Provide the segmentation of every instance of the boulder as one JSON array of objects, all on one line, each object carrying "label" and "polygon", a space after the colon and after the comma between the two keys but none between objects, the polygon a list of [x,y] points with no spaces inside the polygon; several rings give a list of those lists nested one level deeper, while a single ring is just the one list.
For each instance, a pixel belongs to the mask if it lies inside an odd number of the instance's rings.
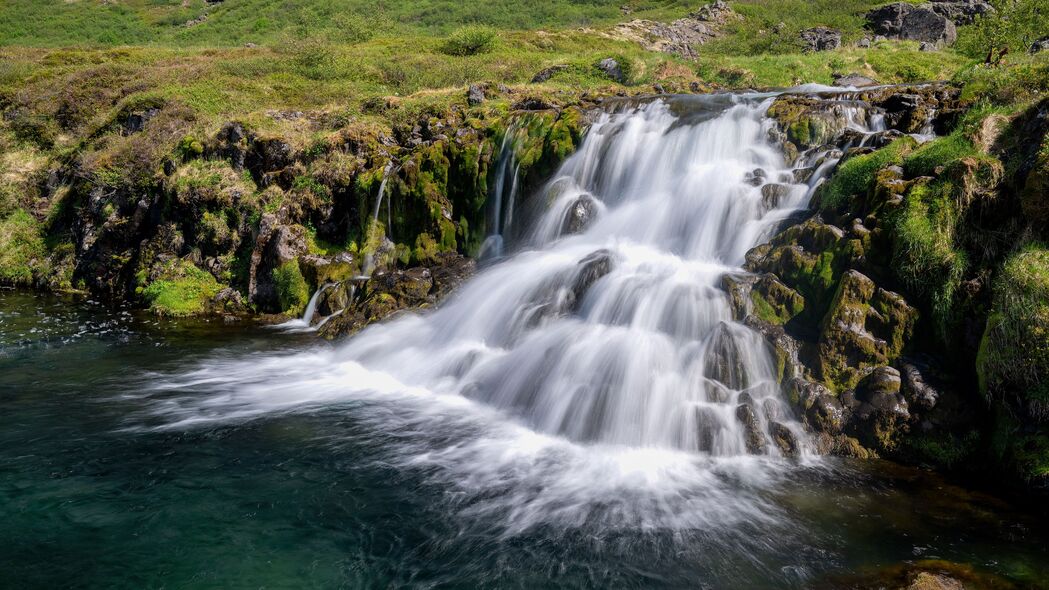
[{"label": "boulder", "polygon": [[994,7],[985,0],[933,0],[922,7],[928,8],[950,20],[956,25],[966,25],[971,24],[979,18],[995,12]]},{"label": "boulder", "polygon": [[757,317],[772,324],[782,325],[801,313],[805,306],[805,299],[798,292],[782,283],[775,275],[766,273],[760,276],[750,291],[751,310]]},{"label": "boulder", "polygon": [[467,102],[469,106],[477,106],[484,102],[486,98],[484,89],[481,85],[473,84],[468,87],[467,96]]},{"label": "boulder", "polygon": [[550,66],[541,70],[531,79],[531,83],[542,83],[547,81],[557,74],[568,69],[570,67],[565,64],[555,64],[557,65]]},{"label": "boulder", "polygon": [[769,423],[769,435],[784,456],[791,457],[797,457],[800,453],[800,444],[797,437],[794,432],[780,422],[773,421]]},{"label": "boulder", "polygon": [[767,449],[767,443],[764,435],[761,429],[760,422],[751,400],[747,400],[737,406],[735,415],[742,427],[746,449],[748,453],[758,455],[766,454]]},{"label": "boulder", "polygon": [[746,388],[749,384],[746,368],[743,364],[743,352],[727,323],[721,322],[708,341],[704,359],[704,376],[734,390],[741,390]]},{"label": "boulder", "polygon": [[589,289],[600,279],[612,271],[614,264],[613,254],[607,250],[599,250],[587,256],[579,262],[569,288],[569,297],[568,308],[576,309]]},{"label": "boulder", "polygon": [[1035,54],[1039,53],[1043,51],[1049,51],[1049,34],[1033,42],[1028,51],[1031,54]]},{"label": "boulder", "polygon": [[832,50],[840,47],[842,35],[841,31],[825,27],[816,27],[804,30],[800,34],[805,51],[811,52]]},{"label": "boulder", "polygon": [[919,313],[898,294],[878,288],[871,279],[855,270],[849,270],[843,274],[834,298],[824,319],[818,342],[816,368],[821,380],[840,393],[850,389],[874,367],[887,364],[897,358],[911,335]]},{"label": "boulder", "polygon": [[791,187],[783,184],[775,183],[769,183],[761,186],[762,204],[762,208],[766,212],[779,207],[784,199],[791,194]]},{"label": "boulder", "polygon": [[621,66],[615,58],[606,58],[597,63],[597,68],[614,81],[621,84],[626,82],[626,78]]},{"label": "boulder", "polygon": [[597,204],[593,197],[589,195],[580,195],[568,208],[565,213],[561,226],[561,235],[566,235],[579,233],[585,230],[595,217],[597,212]]},{"label": "boulder", "polygon": [[900,434],[904,431],[911,416],[907,402],[901,393],[901,376],[898,370],[887,366],[876,368],[859,383],[855,392],[848,392],[843,396],[843,402],[852,409],[846,432],[855,436],[866,446],[885,452],[890,452],[897,447]]},{"label": "boulder", "polygon": [[868,27],[876,34],[889,38],[933,43],[939,45],[949,45],[957,39],[957,32],[954,22],[930,8],[902,2],[898,2],[871,10],[866,16]]}]

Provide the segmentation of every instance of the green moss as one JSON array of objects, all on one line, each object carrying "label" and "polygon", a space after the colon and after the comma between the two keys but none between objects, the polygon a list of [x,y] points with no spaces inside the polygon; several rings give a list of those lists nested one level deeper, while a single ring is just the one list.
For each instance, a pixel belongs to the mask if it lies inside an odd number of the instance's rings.
[{"label": "green moss", "polygon": [[201,314],[206,311],[208,303],[223,288],[211,274],[184,260],[173,260],[163,271],[157,279],[144,286],[140,284],[138,291],[147,302],[150,310],[159,315],[172,316],[188,316]]},{"label": "green moss", "polygon": [[20,209],[16,209],[0,221],[0,284],[29,286],[49,273],[49,266],[46,248],[40,225],[30,214]]},{"label": "green moss", "polygon": [[929,463],[937,467],[949,469],[962,466],[976,453],[981,443],[981,438],[979,433],[975,431],[970,431],[963,434],[958,434],[947,432],[931,435],[920,435],[912,437],[906,439],[907,450],[915,455],[918,461]]},{"label": "green moss", "polygon": [[915,145],[913,138],[905,137],[896,140],[887,146],[868,154],[853,157],[843,161],[829,181],[821,186],[817,195],[819,207],[824,210],[836,210],[845,206],[853,196],[866,195],[873,187],[876,173],[884,167],[902,162],[903,158]]},{"label": "green moss", "polygon": [[274,269],[272,275],[277,292],[278,300],[281,312],[291,315],[298,315],[304,310],[310,298],[310,292],[306,281],[299,267],[298,262],[293,260],[286,263]]},{"label": "green moss", "polygon": [[1022,399],[1030,399],[1043,391],[1049,378],[1049,249],[1044,245],[1035,243],[1029,245],[1007,259],[994,283],[993,313],[987,323],[977,362],[982,387],[990,395],[1012,392]]},{"label": "green moss", "polygon": [[891,223],[893,237],[894,269],[898,277],[930,304],[933,318],[943,340],[947,342],[952,331],[955,295],[959,288],[968,266],[968,257],[965,250],[956,245],[955,237],[959,216],[953,195],[953,185],[943,180],[913,185],[904,201],[904,207],[893,216]]},{"label": "green moss", "polygon": [[926,143],[920,146],[907,155],[903,161],[903,168],[908,177],[937,175],[937,169],[961,158],[976,155],[977,151],[970,141],[961,133],[952,133],[952,134]]}]

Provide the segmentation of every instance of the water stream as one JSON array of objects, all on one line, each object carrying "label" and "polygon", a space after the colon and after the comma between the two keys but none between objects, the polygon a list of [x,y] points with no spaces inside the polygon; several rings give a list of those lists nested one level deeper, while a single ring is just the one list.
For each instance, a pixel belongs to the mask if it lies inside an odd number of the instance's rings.
[{"label": "water stream", "polygon": [[[913,559],[953,559],[1033,584],[1049,575],[1041,517],[917,472],[817,457],[779,394],[771,354],[759,336],[733,319],[720,277],[740,270],[745,252],[808,202],[819,175],[801,185],[768,138],[768,95],[680,97],[608,109],[536,200],[543,207],[528,219],[528,235],[434,311],[372,326],[348,341],[327,345],[293,334],[191,323],[157,327],[131,316],[105,335],[79,328],[102,310],[39,303],[0,293],[0,393],[10,416],[0,430],[0,586],[17,579],[56,584],[74,572],[90,586],[149,586],[538,587],[556,578],[563,587],[803,588],[823,583],[827,575],[855,574]],[[784,457],[771,432],[790,431],[801,450],[799,457]],[[779,202],[763,201],[757,177],[788,186]],[[587,220],[565,231],[580,198],[593,201]],[[740,405],[752,408],[755,426],[747,428],[738,417]],[[878,121],[856,117],[865,132]],[[57,566],[35,570],[44,558]],[[67,331],[85,334],[65,343]]]}]

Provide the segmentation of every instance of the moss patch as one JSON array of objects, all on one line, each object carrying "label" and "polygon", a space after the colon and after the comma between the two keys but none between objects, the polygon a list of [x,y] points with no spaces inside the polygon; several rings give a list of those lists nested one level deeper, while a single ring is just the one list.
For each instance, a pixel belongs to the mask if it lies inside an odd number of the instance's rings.
[{"label": "moss patch", "polygon": [[16,209],[0,222],[0,284],[29,286],[48,273],[49,267],[46,248],[39,223],[24,210]]},{"label": "moss patch", "polygon": [[282,312],[291,315],[297,315],[303,312],[310,299],[310,293],[309,288],[297,262],[292,260],[274,269],[272,275],[276,288],[280,307]]},{"label": "moss patch", "polygon": [[159,277],[144,287],[140,287],[139,292],[147,302],[150,310],[159,315],[172,316],[185,316],[198,315],[205,312],[209,303],[222,287],[211,274],[184,260],[174,260],[162,271]]},{"label": "moss patch", "polygon": [[887,146],[871,153],[853,157],[842,162],[830,180],[821,186],[817,196],[819,207],[824,210],[836,210],[846,205],[853,196],[866,195],[873,185],[876,173],[884,167],[902,162],[903,158],[915,145],[915,141],[909,136],[895,140]]}]

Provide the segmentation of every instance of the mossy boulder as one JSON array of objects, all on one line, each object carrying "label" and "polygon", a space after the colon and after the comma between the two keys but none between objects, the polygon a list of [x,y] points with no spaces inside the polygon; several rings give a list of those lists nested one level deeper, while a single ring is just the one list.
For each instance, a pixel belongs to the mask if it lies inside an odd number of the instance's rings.
[{"label": "mossy boulder", "polygon": [[887,365],[898,357],[911,336],[918,317],[918,311],[909,305],[899,294],[878,288],[870,278],[854,270],[849,270],[843,274],[835,296],[823,321],[818,344],[818,354],[815,367],[820,380],[839,393],[852,388],[874,367]]},{"label": "mossy boulder", "polygon": [[764,274],[758,278],[750,292],[751,308],[754,314],[764,321],[779,325],[785,324],[804,310],[805,300],[798,292],[785,285],[772,274]]},{"label": "mossy boulder", "polygon": [[847,126],[847,120],[839,109],[826,101],[806,96],[792,95],[783,95],[775,100],[768,110],[768,116],[775,120],[788,141],[799,151],[830,144]]}]

